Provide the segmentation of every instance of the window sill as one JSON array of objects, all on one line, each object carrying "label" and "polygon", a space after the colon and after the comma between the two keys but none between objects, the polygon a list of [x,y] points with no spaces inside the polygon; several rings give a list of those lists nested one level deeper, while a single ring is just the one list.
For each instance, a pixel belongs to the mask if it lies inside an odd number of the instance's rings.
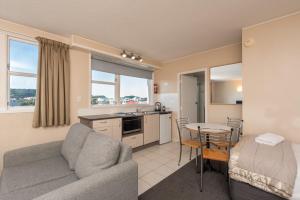
[{"label": "window sill", "polygon": [[33,113],[34,111],[34,107],[32,106],[28,107],[22,107],[6,108],[0,108],[0,113]]}]

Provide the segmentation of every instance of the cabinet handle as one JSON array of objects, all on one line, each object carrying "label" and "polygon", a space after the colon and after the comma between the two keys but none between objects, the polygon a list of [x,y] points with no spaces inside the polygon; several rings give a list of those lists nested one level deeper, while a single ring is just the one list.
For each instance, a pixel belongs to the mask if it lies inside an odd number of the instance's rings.
[{"label": "cabinet handle", "polygon": [[103,130],[98,130],[101,131],[107,131],[107,129],[101,129]]},{"label": "cabinet handle", "polygon": [[132,137],[131,139],[136,139],[136,137]]},{"label": "cabinet handle", "polygon": [[107,121],[99,121],[99,123],[107,123]]}]

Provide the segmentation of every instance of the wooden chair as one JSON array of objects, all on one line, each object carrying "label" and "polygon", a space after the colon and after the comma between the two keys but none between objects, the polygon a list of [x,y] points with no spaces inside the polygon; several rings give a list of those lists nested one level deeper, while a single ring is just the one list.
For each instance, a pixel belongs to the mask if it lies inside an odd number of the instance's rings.
[{"label": "wooden chair", "polygon": [[182,154],[182,146],[184,145],[188,147],[190,147],[190,159],[191,161],[192,154],[192,150],[195,149],[196,151],[196,164],[198,167],[198,150],[201,146],[199,139],[193,139],[193,137],[191,131],[189,131],[190,137],[190,139],[183,139],[182,136],[183,130],[186,129],[186,124],[190,123],[187,117],[183,117],[181,118],[176,119],[176,122],[178,130],[179,135],[180,149],[180,153],[179,158],[178,165],[180,165]]},{"label": "wooden chair", "polygon": [[[201,160],[200,173],[201,179],[200,186],[200,190],[202,193],[203,185],[203,166],[204,160],[208,160],[208,161],[212,160],[217,161],[228,163],[230,157],[231,139],[233,131],[233,127],[230,131],[226,131],[218,133],[202,133],[200,129],[200,127],[198,127],[198,134],[200,141],[200,143],[206,143],[206,149],[202,146],[200,146],[201,150]],[[217,146],[215,144],[221,143],[225,145],[227,145],[223,147]],[[227,173],[227,179],[228,177],[228,172]],[[227,169],[228,170],[228,166]]]},{"label": "wooden chair", "polygon": [[[242,137],[243,120],[239,119],[238,119],[227,117],[227,126],[233,128],[232,139],[231,143],[231,147],[234,147],[239,141],[241,135]],[[214,145],[218,146],[223,148],[227,146],[227,144],[221,143],[214,143]]]}]

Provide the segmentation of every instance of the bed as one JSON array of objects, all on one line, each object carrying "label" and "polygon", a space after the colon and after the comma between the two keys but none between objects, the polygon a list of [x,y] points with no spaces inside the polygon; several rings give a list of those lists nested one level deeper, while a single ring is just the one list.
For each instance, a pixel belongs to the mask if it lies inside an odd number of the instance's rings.
[{"label": "bed", "polygon": [[[257,176],[262,176],[264,180],[268,180],[264,186],[255,184],[254,178],[257,178],[245,173],[241,175],[237,169],[237,167],[241,167],[242,165],[239,166],[239,159],[240,159],[242,163],[242,159],[236,157],[245,156],[247,155],[243,154],[241,146],[238,145],[232,149],[229,164],[230,190],[231,196],[233,200],[281,200],[287,199],[294,200],[300,200],[300,144],[290,144],[286,143],[278,146],[274,149],[280,150],[285,149],[282,146],[290,147],[290,153],[288,149],[284,151],[283,155],[286,154],[285,156],[280,155],[280,153],[276,152],[275,156],[268,156],[268,152],[265,156],[265,160],[276,159],[276,155],[278,160],[283,158],[281,157],[290,157],[283,162],[279,162],[275,167],[266,166],[265,168],[271,168],[269,169],[265,169],[266,171],[261,170],[261,165],[259,171],[262,173]],[[274,184],[273,180],[270,181],[265,175],[271,170],[276,169],[276,167],[280,167],[289,169],[283,172],[288,174],[281,174],[277,177],[283,177],[284,181]],[[244,147],[250,144],[249,148],[247,150],[254,151],[253,155],[257,155],[258,152],[262,150],[261,146],[254,144],[258,146],[253,149],[253,142],[245,142],[245,137],[240,142]],[[292,189],[287,189],[287,187],[283,187],[285,181],[287,182],[294,183]],[[254,159],[251,161],[247,164],[250,165],[255,161],[253,161],[255,158],[251,154],[247,156],[248,160]],[[273,185],[281,186],[278,188],[270,187],[269,183],[273,183]],[[284,178],[289,176],[291,180],[287,180]],[[257,175],[257,171],[254,173],[252,173]],[[248,136],[252,137],[252,141],[254,136]],[[249,166],[248,170],[252,168]],[[259,155],[263,155],[261,152]],[[244,166],[243,168],[248,168]],[[263,156],[260,159],[264,158]],[[262,180],[261,178],[258,180]],[[293,173],[289,172],[292,171]],[[249,140],[250,139],[246,137]]]}]

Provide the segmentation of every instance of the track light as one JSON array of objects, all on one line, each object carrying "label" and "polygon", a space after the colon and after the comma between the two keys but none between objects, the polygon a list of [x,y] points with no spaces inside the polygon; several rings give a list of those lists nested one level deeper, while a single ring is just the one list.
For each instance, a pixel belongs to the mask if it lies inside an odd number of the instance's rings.
[{"label": "track light", "polygon": [[123,52],[121,54],[122,57],[126,58],[127,56],[126,52],[123,50]]},{"label": "track light", "polygon": [[143,62],[143,61],[142,57],[131,52],[124,50],[123,50],[120,55],[124,58],[129,58],[133,60],[140,61],[138,62]]}]

